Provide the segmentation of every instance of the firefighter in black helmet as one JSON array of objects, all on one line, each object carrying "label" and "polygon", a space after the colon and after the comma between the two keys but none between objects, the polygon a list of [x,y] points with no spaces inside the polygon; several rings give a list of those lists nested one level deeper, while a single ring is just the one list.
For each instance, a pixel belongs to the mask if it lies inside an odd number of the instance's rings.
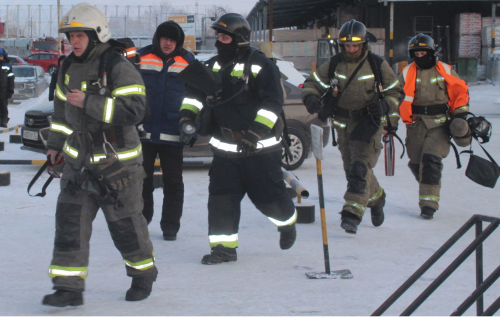
[{"label": "firefighter in black helmet", "polygon": [[[289,249],[294,243],[296,235],[295,222],[297,216],[293,202],[287,192],[281,169],[281,140],[282,128],[281,115],[284,103],[279,71],[276,65],[262,53],[254,48],[250,48],[250,26],[244,17],[235,13],[230,13],[223,16],[211,26],[217,33],[216,47],[219,54],[204,63],[207,67],[219,76],[222,84],[219,92],[209,98],[212,102],[207,102],[207,96],[188,91],[180,112],[180,121],[193,120],[200,113],[211,112],[210,122],[212,138],[210,142],[214,156],[210,173],[208,208],[210,254],[203,256],[202,263],[208,265],[237,260],[236,253],[240,215],[240,203],[246,193],[255,206],[275,224],[280,234],[280,249]],[[199,130],[205,130],[205,124]]]},{"label": "firefighter in black helmet", "polygon": [[[323,64],[305,81],[301,99],[310,113],[318,112],[318,117],[322,120],[330,118],[337,135],[337,140],[347,178],[347,190],[344,195],[345,202],[341,212],[341,226],[347,233],[355,234],[367,207],[370,208],[372,224],[379,227],[384,221],[385,191],[379,184],[374,174],[373,169],[377,163],[382,148],[381,139],[383,127],[387,127],[387,116],[391,119],[392,127],[396,128],[398,117],[398,106],[402,97],[400,84],[387,62],[377,55],[370,52],[366,27],[360,21],[352,20],[343,25],[339,32],[339,41],[341,52]],[[377,94],[377,78],[379,78],[382,94]],[[324,99],[319,99],[330,89]]]},{"label": "firefighter in black helmet", "polygon": [[469,145],[471,141],[470,129],[466,119],[469,108],[468,86],[448,64],[437,61],[434,41],[430,36],[423,34],[418,34],[408,42],[408,54],[415,61],[403,69],[399,77],[399,81],[404,87],[406,97],[400,106],[401,117],[407,128],[407,134],[406,143],[409,160],[408,166],[419,184],[419,198],[420,216],[425,219],[433,219],[435,213],[439,208],[443,159],[447,157],[450,151],[450,135],[457,145],[464,147]]}]

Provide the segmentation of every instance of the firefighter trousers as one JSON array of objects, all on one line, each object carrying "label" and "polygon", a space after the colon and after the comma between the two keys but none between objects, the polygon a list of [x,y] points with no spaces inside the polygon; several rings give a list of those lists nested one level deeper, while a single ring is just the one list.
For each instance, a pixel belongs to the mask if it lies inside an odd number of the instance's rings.
[{"label": "firefighter trousers", "polygon": [[406,144],[408,156],[410,160],[408,166],[419,184],[419,207],[428,206],[438,211],[439,205],[442,171],[443,168],[442,159],[446,158],[450,151],[450,136],[448,128],[442,125],[431,129],[427,128],[425,123],[421,120],[411,125],[407,125],[407,131]]},{"label": "firefighter trousers", "polygon": [[221,245],[231,248],[238,248],[238,234],[241,211],[241,201],[246,194],[259,211],[265,215],[278,227],[286,226],[295,223],[297,215],[293,201],[287,191],[281,167],[281,150],[247,157],[234,158],[220,157],[215,154],[209,174],[210,178],[208,206],[209,236],[210,247]]},{"label": "firefighter trousers", "polygon": [[344,195],[345,203],[342,209],[354,214],[361,219],[363,216],[366,208],[376,204],[378,199],[382,197],[384,190],[379,184],[373,170],[376,165],[381,152],[382,146],[381,140],[382,132],[381,127],[370,142],[349,140],[350,134],[354,128],[355,124],[348,125],[344,128],[336,128],[338,146],[340,151],[347,180],[347,189]]},{"label": "firefighter trousers", "polygon": [[[84,279],[87,275],[89,262],[89,243],[92,232],[92,224],[99,209],[103,211],[114,244],[121,254],[124,261],[127,275],[131,277],[147,276],[154,267],[153,247],[149,235],[146,221],[141,212],[143,203],[141,196],[143,173],[136,173],[123,190],[118,192],[122,205],[104,203],[102,198],[95,194],[91,194],[75,187],[68,187],[69,181],[75,180],[75,176],[78,172],[66,162],[61,181],[61,191],[58,198],[56,213],[56,230],[54,244],[53,256],[49,270],[49,275],[53,280],[54,289],[60,289],[79,292],[84,291]],[[133,173],[143,168],[139,165],[134,165],[128,168]]]}]

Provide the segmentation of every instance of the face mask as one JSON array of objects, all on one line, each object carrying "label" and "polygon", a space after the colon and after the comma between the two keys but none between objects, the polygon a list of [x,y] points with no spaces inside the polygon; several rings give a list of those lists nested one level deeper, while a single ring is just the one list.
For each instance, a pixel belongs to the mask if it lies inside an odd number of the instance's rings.
[{"label": "face mask", "polygon": [[436,59],[434,55],[430,52],[427,53],[427,54],[422,57],[417,57],[415,56],[414,58],[416,65],[423,69],[429,69],[435,66],[436,64]]},{"label": "face mask", "polygon": [[229,62],[236,57],[237,53],[236,55],[237,46],[234,40],[230,43],[229,44],[225,44],[217,40],[215,44],[216,47],[218,52],[218,61],[222,64],[228,63]]}]

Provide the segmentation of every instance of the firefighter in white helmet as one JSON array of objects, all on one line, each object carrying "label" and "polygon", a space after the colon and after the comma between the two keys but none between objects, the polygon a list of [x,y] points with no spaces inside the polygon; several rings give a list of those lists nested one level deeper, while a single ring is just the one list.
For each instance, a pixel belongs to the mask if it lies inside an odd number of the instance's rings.
[{"label": "firefighter in white helmet", "polygon": [[119,43],[112,40],[106,17],[96,8],[86,3],[80,3],[72,8],[63,18],[58,31],[66,34],[73,51],[64,61],[59,71],[54,102],[54,109],[48,142],[48,159],[54,164],[65,161],[56,211],[56,229],[53,256],[49,269],[56,293],[44,296],[43,304],[58,307],[83,305],[84,279],[87,275],[89,260],[89,242],[92,230],[92,223],[99,209],[103,211],[112,238],[124,261],[127,275],[132,277],[132,285],[124,297],[129,301],[142,300],[149,296],[158,272],[155,266],[152,245],[145,220],[142,214],[142,179],[146,176],[142,167],[142,153],[140,140],[135,125],[143,118],[145,111],[145,88],[140,75],[133,65],[114,49]]}]

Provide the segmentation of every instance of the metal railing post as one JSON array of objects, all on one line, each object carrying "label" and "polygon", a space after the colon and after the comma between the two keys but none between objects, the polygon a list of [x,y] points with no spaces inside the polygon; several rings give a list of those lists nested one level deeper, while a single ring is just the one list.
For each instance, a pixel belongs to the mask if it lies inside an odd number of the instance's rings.
[{"label": "metal railing post", "polygon": [[[476,250],[476,290],[483,282],[483,244],[480,244]],[[476,315],[479,316],[483,313],[484,307],[484,298],[482,294],[481,294],[476,303]],[[475,232],[476,238],[481,234],[482,230],[482,221],[477,220],[475,228]]]}]

